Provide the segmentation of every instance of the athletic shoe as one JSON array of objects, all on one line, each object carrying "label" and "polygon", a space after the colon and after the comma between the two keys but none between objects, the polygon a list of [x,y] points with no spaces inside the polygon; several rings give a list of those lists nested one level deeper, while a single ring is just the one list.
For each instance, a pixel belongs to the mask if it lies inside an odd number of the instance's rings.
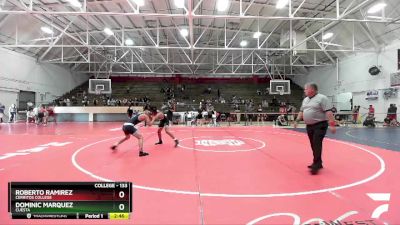
[{"label": "athletic shoe", "polygon": [[322,165],[314,165],[312,166],[310,171],[312,175],[314,175],[318,174],[318,172],[322,167]]},{"label": "athletic shoe", "polygon": [[[307,167],[311,169],[313,166],[313,164],[308,165]],[[320,170],[321,169],[324,167],[321,165],[318,166]]]},{"label": "athletic shoe", "polygon": [[142,151],[139,152],[139,157],[143,157],[149,155],[149,153]]},{"label": "athletic shoe", "polygon": [[176,148],[179,144],[179,140],[175,139],[177,140],[173,140],[175,141],[175,146]]}]

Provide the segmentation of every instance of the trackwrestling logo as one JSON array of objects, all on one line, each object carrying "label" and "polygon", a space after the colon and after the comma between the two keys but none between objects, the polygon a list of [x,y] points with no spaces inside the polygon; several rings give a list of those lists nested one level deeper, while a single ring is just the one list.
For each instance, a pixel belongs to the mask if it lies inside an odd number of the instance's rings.
[{"label": "trackwrestling logo", "polygon": [[217,146],[221,145],[234,146],[240,146],[245,144],[243,141],[239,140],[227,139],[223,139],[225,140],[196,140],[195,143],[196,141],[195,145],[200,146]]}]

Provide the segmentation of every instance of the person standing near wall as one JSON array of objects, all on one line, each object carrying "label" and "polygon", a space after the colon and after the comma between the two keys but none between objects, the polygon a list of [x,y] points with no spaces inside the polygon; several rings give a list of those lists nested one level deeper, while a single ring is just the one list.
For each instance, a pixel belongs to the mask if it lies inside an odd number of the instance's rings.
[{"label": "person standing near wall", "polygon": [[305,85],[304,93],[307,97],[303,100],[302,105],[295,122],[294,123],[294,127],[296,128],[299,121],[303,118],[306,125],[307,132],[313,153],[313,163],[307,167],[310,168],[313,175],[317,174],[319,170],[323,168],[322,153],[322,144],[328,128],[328,119],[329,121],[330,130],[332,133],[336,133],[335,121],[329,105],[328,107],[328,98],[324,95],[318,93],[318,86],[314,83],[309,83]]},{"label": "person standing near wall", "polygon": [[374,105],[369,105],[368,112],[368,114],[372,116],[372,117],[376,116],[373,114],[375,114],[375,110],[373,106]]},{"label": "person standing near wall", "polygon": [[15,104],[12,104],[9,108],[9,113],[10,117],[9,118],[9,122],[11,123],[16,121],[16,115],[17,109]]},{"label": "person standing near wall", "polygon": [[1,102],[0,104],[0,123],[4,122],[3,121],[3,119],[5,108],[5,107]]},{"label": "person standing near wall", "polygon": [[28,100],[27,105],[27,111],[33,110],[34,106],[33,102],[30,100]]}]

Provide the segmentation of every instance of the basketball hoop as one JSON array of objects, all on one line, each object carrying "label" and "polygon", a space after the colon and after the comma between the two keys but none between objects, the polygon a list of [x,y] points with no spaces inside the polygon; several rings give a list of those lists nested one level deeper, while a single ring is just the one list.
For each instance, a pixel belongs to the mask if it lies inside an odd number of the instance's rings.
[{"label": "basketball hoop", "polygon": [[271,94],[282,95],[288,95],[291,93],[290,84],[290,80],[284,80],[280,79],[282,80],[270,80],[270,92]]},{"label": "basketball hoop", "polygon": [[89,79],[89,86],[88,93],[97,95],[106,94],[111,94],[112,92],[111,83],[111,79]]}]

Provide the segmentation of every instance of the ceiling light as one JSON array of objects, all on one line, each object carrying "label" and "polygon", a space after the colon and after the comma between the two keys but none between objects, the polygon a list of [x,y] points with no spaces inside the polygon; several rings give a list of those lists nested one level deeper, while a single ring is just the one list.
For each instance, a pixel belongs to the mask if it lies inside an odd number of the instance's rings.
[{"label": "ceiling light", "polygon": [[383,17],[379,16],[367,16],[368,18],[379,19],[383,19]]},{"label": "ceiling light", "polygon": [[188,30],[186,29],[182,29],[181,28],[180,33],[183,37],[187,37],[188,35]]},{"label": "ceiling light", "polygon": [[104,34],[105,33],[110,36],[115,34],[114,33],[110,28],[104,28],[103,32],[104,30]]},{"label": "ceiling light", "polygon": [[247,46],[248,42],[245,40],[243,40],[240,42],[240,46],[243,47]]},{"label": "ceiling light", "polygon": [[329,42],[319,42],[320,44],[332,46],[343,47],[343,45],[333,43]]},{"label": "ceiling light", "polygon": [[258,31],[253,34],[253,38],[254,38],[258,39],[261,35],[262,33]]},{"label": "ceiling light", "polygon": [[125,41],[125,45],[130,46],[134,44],[133,40],[131,39],[126,39]]},{"label": "ceiling light", "polygon": [[366,17],[373,19],[385,20],[383,19],[389,20],[393,20],[393,18],[387,17],[378,16],[374,16],[369,15],[369,16]]},{"label": "ceiling light", "polygon": [[133,0],[136,5],[140,6],[144,6],[145,2],[144,0]]},{"label": "ceiling light", "polygon": [[82,7],[82,4],[77,0],[67,0],[72,6],[80,8]]},{"label": "ceiling light", "polygon": [[385,8],[387,4],[383,3],[379,3],[375,5],[370,8],[369,7],[368,13],[372,14],[380,11]]},{"label": "ceiling light", "polygon": [[45,33],[48,34],[53,34],[54,33],[52,29],[48,27],[44,26],[42,28],[41,26],[41,30]]},{"label": "ceiling light", "polygon": [[289,0],[278,0],[277,4],[276,5],[277,10],[278,9],[282,9],[283,8],[288,4]]},{"label": "ceiling light", "polygon": [[216,7],[218,11],[226,11],[229,5],[229,0],[217,0],[217,5]]},{"label": "ceiling light", "polygon": [[330,39],[332,36],[333,38],[333,33],[329,32],[330,33],[325,33],[322,37],[323,40]]},{"label": "ceiling light", "polygon": [[185,6],[185,1],[183,0],[175,0],[175,6],[178,8],[184,8]]}]

